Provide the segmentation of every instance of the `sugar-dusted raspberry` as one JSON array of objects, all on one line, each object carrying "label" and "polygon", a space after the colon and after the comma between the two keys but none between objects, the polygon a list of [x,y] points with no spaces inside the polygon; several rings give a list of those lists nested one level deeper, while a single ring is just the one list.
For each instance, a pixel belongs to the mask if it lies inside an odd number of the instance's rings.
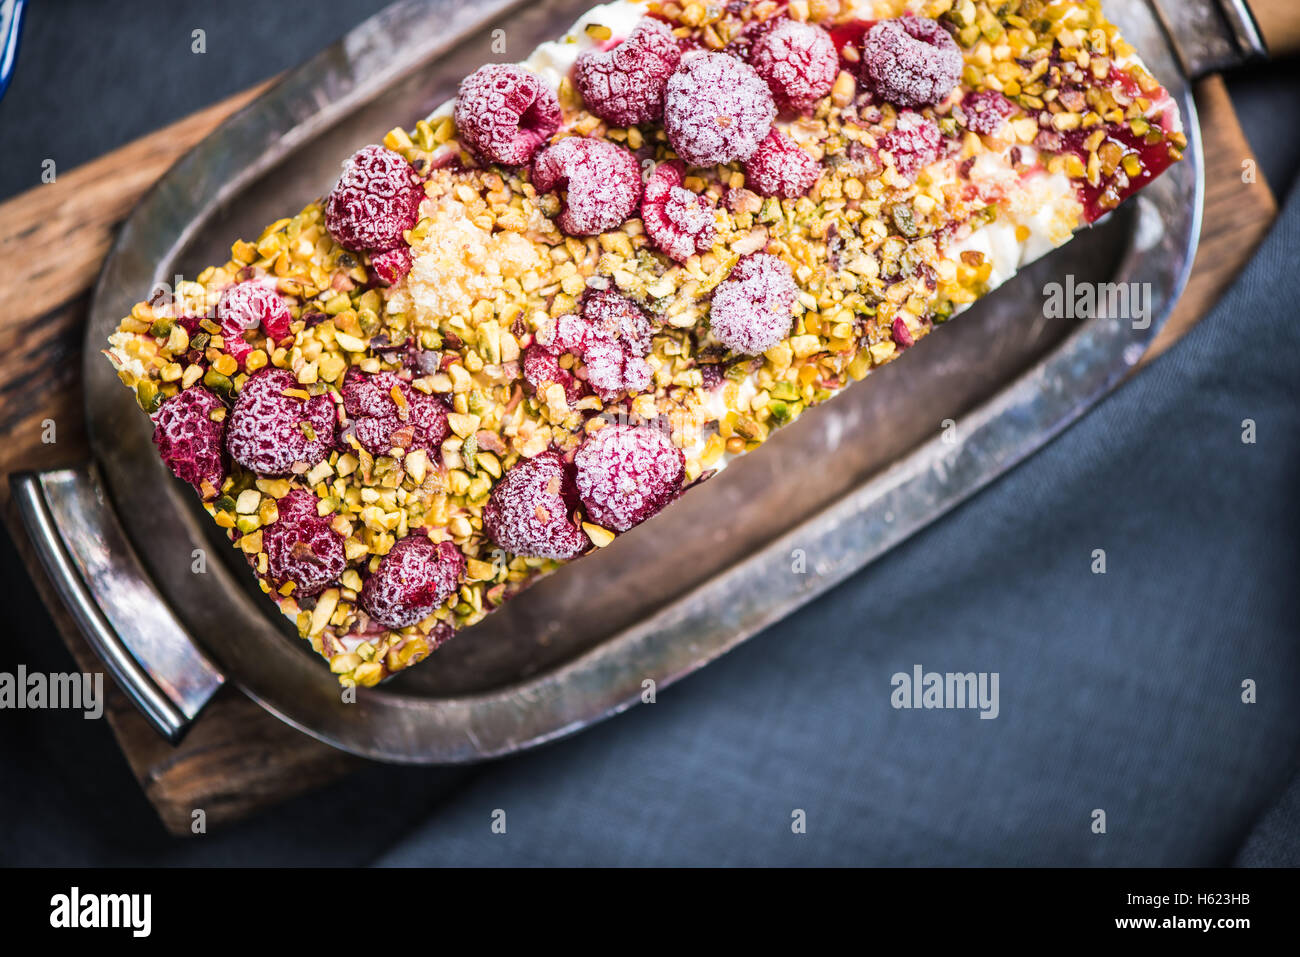
[{"label": "sugar-dusted raspberry", "polygon": [[293,489],[277,503],[279,515],[277,521],[263,529],[263,547],[268,556],[267,577],[277,590],[289,582],[295,584],[291,594],[296,597],[313,596],[334,583],[347,567],[342,538],[316,510],[317,497],[311,492],[303,489]]},{"label": "sugar-dusted raspberry", "polygon": [[401,281],[409,272],[412,266],[412,259],[410,248],[404,244],[390,250],[372,255],[371,260],[371,269],[380,282],[391,286]]},{"label": "sugar-dusted raspberry", "polygon": [[362,606],[377,623],[389,628],[402,628],[423,620],[440,607],[456,590],[463,576],[466,565],[464,557],[452,542],[435,544],[422,534],[414,533],[397,542],[381,560],[379,567],[364,583],[360,598]]},{"label": "sugar-dusted raspberry", "polygon": [[462,141],[484,160],[518,167],[527,164],[558,129],[561,122],[561,112],[556,94],[535,74],[519,66],[490,64],[479,68],[461,83],[454,113],[454,119]]},{"label": "sugar-dusted raspberry", "polygon": [[791,137],[774,127],[756,151],[744,165],[747,186],[763,196],[790,198],[799,198],[806,194],[818,180],[822,172],[821,164],[796,144]]},{"label": "sugar-dusted raspberry", "polygon": [[287,305],[272,284],[259,280],[249,280],[228,286],[222,293],[217,304],[217,321],[220,327],[225,351],[234,358],[242,368],[247,356],[254,349],[243,336],[246,331],[260,328],[270,339],[278,341],[288,335],[292,317]]},{"label": "sugar-dusted raspberry", "polygon": [[748,159],[766,135],[776,114],[776,107],[769,87],[751,66],[729,55],[702,51],[686,54],[667,84],[664,105],[664,126],[671,146],[684,161],[693,166],[708,166]]},{"label": "sugar-dusted raspberry", "polygon": [[297,394],[304,390],[290,371],[271,368],[251,376],[240,391],[227,428],[227,449],[234,460],[254,473],[266,476],[288,475],[298,467],[310,467],[323,460],[335,442],[336,413],[333,401],[327,394],[304,399]]},{"label": "sugar-dusted raspberry", "polygon": [[588,110],[608,122],[621,127],[644,123],[659,119],[662,114],[662,100],[667,81],[680,60],[681,52],[670,28],[664,22],[644,17],[624,41],[610,49],[588,51],[579,56],[574,66],[574,80]]},{"label": "sugar-dusted raspberry", "polygon": [[683,454],[661,430],[647,426],[608,425],[589,437],[575,455],[577,489],[589,517],[603,526],[621,532],[629,529],[651,517],[679,495],[682,489],[685,460]]},{"label": "sugar-dusted raspberry", "polygon": [[731,350],[748,355],[759,355],[782,341],[790,332],[793,317],[792,308],[798,294],[789,266],[776,256],[759,253],[742,258],[733,269],[729,277],[715,289],[710,310],[710,326],[714,337]]},{"label": "sugar-dusted raspberry", "polygon": [[522,460],[508,471],[494,489],[482,515],[484,529],[493,541],[508,552],[519,555],[563,560],[573,558],[585,550],[589,543],[579,526],[569,517],[578,502],[572,469],[557,452],[550,451],[531,459]]},{"label": "sugar-dusted raspberry", "polygon": [[707,197],[684,188],[685,164],[676,160],[658,163],[646,184],[641,209],[642,219],[647,233],[657,248],[677,262],[684,262],[692,255],[709,251],[715,241],[715,219],[713,205]]},{"label": "sugar-dusted raspberry", "polygon": [[225,420],[213,421],[212,413],[225,407],[220,399],[201,386],[195,385],[164,401],[153,417],[155,426],[153,441],[163,461],[177,477],[189,483],[207,500],[216,496],[226,475],[223,450]]},{"label": "sugar-dusted raspberry", "polygon": [[941,135],[938,125],[932,120],[916,112],[905,110],[899,113],[895,128],[881,138],[880,145],[892,155],[898,172],[909,179],[914,179],[919,172],[939,158],[941,143]]},{"label": "sugar-dusted raspberry", "polygon": [[570,371],[560,367],[557,354],[538,344],[533,344],[524,351],[522,369],[525,381],[534,394],[543,394],[548,386],[553,383],[558,383],[564,390],[567,402],[572,404],[578,401],[586,392],[582,384]]},{"label": "sugar-dusted raspberry", "polygon": [[588,289],[582,300],[582,316],[596,334],[618,339],[641,355],[649,354],[651,343],[651,323],[643,310],[634,302],[612,289]]},{"label": "sugar-dusted raspberry", "polygon": [[832,37],[825,29],[812,24],[782,18],[755,40],[749,51],[749,62],[768,85],[780,107],[800,112],[808,111],[822,97],[830,92],[839,69],[839,60]]},{"label": "sugar-dusted raspberry", "polygon": [[879,98],[896,106],[915,107],[937,104],[948,96],[960,80],[964,63],[962,51],[953,38],[938,21],[918,16],[906,16],[896,19],[879,21],[868,30],[864,38],[861,62],[863,75]]},{"label": "sugar-dusted raspberry", "polygon": [[401,155],[382,146],[370,145],[358,151],[344,163],[342,174],[329,195],[325,207],[325,228],[340,245],[356,253],[367,250],[384,251],[403,244],[403,231],[412,228],[417,222],[419,205],[424,195],[416,171]]},{"label": "sugar-dusted raspberry", "polygon": [[423,449],[437,457],[449,431],[446,406],[438,399],[415,389],[391,372],[366,373],[353,369],[346,376],[341,392],[345,411],[352,421],[351,426],[353,433],[364,448],[374,455],[386,455],[395,447],[406,450]]},{"label": "sugar-dusted raspberry", "polygon": [[545,193],[561,187],[565,190],[563,209],[556,220],[563,231],[572,235],[594,235],[614,229],[621,225],[637,206],[641,198],[642,186],[638,161],[631,151],[605,140],[569,136],[537,154],[533,169],[533,182],[538,192]]},{"label": "sugar-dusted raspberry", "polygon": [[992,135],[998,132],[1004,121],[1016,113],[1016,106],[1005,96],[994,89],[967,94],[962,100],[960,106],[966,118],[966,127],[979,135]]}]

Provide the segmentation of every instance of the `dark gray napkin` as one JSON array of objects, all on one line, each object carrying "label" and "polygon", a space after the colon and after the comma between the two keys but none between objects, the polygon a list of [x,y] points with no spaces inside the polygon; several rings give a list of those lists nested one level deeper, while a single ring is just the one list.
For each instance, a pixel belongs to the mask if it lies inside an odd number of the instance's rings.
[{"label": "dark gray napkin", "polygon": [[[1295,771],[1300,732],[1300,607],[1297,595],[1300,465],[1300,329],[1300,198],[1295,194],[1267,243],[1226,299],[1184,341],[1031,461],[825,598],[648,704],[574,739],[486,770],[378,861],[384,864],[882,864],[1015,864],[1200,865],[1229,863]],[[926,671],[999,673],[1000,714],[984,721],[972,710],[897,710],[890,705],[891,676],[920,664]],[[1256,864],[1296,861],[1295,794],[1252,837],[1241,860]],[[1093,574],[1095,549],[1105,549],[1106,574]],[[1256,702],[1242,701],[1246,680],[1256,683]],[[1256,441],[1242,442],[1249,418]]]}]

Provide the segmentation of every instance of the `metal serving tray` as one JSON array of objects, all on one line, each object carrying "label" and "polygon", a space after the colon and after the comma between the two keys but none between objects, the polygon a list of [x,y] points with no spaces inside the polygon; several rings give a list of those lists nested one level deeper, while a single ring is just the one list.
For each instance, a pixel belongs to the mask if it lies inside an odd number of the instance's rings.
[{"label": "metal serving tray", "polygon": [[[48,567],[90,636],[161,731],[175,740],[225,678],[277,716],[323,741],[363,756],[397,763],[455,763],[508,754],[576,731],[638,702],[646,678],[662,687],[702,666],[838,583],[1002,474],[1072,423],[1130,371],[1167,316],[1188,275],[1199,230],[1203,169],[1195,110],[1180,62],[1150,6],[1116,3],[1110,13],[1180,105],[1189,138],[1186,159],[1115,212],[889,365],[821,407],[599,554],[563,568],[451,642],[428,661],[344,704],[334,677],[258,590],[253,576],[182,484],[172,479],[150,445],[151,427],[100,352],[107,334],[152,285],[226,259],[230,242],[296,210],[327,190],[343,157],[397,125],[407,126],[452,95],[459,79],[485,61],[521,59],[540,42],[557,37],[590,5],[589,0],[467,2],[463,0],[406,0],[363,24],[224,124],[173,168],[127,220],[94,292],[86,343],[85,388],[95,467],[25,477],[15,486]],[[1111,317],[1077,321],[1044,318],[1043,285],[1069,274],[1082,281],[1150,283],[1152,320],[1144,329]],[[206,573],[194,573],[194,549],[207,552]]]}]

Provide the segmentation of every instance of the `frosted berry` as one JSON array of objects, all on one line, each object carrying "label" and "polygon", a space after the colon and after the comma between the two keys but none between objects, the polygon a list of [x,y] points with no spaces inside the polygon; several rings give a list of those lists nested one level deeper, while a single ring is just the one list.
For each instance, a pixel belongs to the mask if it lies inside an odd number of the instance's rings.
[{"label": "frosted berry", "polygon": [[879,98],[896,106],[917,107],[938,104],[950,94],[960,80],[964,63],[962,51],[953,38],[938,21],[918,16],[906,16],[898,19],[879,21],[868,30],[864,38],[861,62],[863,75]]},{"label": "frosted berry", "polygon": [[[565,314],[538,331],[538,347],[554,355],[565,351],[583,360],[587,381],[605,401],[611,401],[623,393],[635,393],[645,390],[650,384],[652,372],[644,357],[650,350],[651,325],[647,316],[637,305],[614,290],[589,290],[583,301],[581,314]],[[535,358],[537,375],[542,376],[541,358]],[[524,373],[528,377],[528,360],[526,356]]]},{"label": "frosted berry", "polygon": [[908,179],[914,179],[919,171],[938,159],[942,140],[938,125],[932,120],[918,113],[903,110],[898,116],[895,128],[881,138],[880,145],[892,155],[897,170]]},{"label": "frosted berry", "polygon": [[569,137],[541,151],[534,162],[533,183],[540,194],[564,187],[563,207],[557,221],[562,230],[571,235],[595,235],[619,227],[636,208],[641,198],[642,186],[638,161],[630,151],[606,140]]},{"label": "frosted berry", "polygon": [[441,447],[449,432],[446,408],[440,400],[417,390],[391,372],[370,374],[352,370],[345,379],[341,392],[345,411],[352,421],[351,427],[356,438],[365,449],[375,455],[387,455],[395,447],[405,450],[424,449],[435,457],[440,455]]},{"label": "frosted berry", "polygon": [[625,41],[610,49],[589,51],[579,55],[574,68],[574,80],[588,110],[600,118],[620,127],[645,123],[661,118],[663,94],[668,80],[681,58],[681,51],[669,27],[661,21],[644,17]]},{"label": "frosted berry", "polygon": [[625,531],[651,517],[679,495],[682,489],[685,461],[684,456],[661,430],[646,426],[608,425],[589,437],[575,455],[577,489],[589,518],[605,527],[617,531]]},{"label": "frosted berry", "polygon": [[715,241],[715,220],[713,206],[706,196],[694,193],[683,187],[685,167],[681,161],[670,161],[657,164],[645,186],[641,209],[642,220],[648,235],[657,248],[677,262],[684,262],[692,255],[709,251]]},{"label": "frosted berry", "polygon": [[463,142],[484,160],[518,167],[527,164],[559,128],[561,121],[560,107],[555,93],[535,74],[518,66],[491,64],[479,68],[461,83],[454,113],[454,119]]},{"label": "frosted berry", "polygon": [[650,351],[651,323],[643,310],[635,303],[613,289],[590,289],[584,296],[582,303],[582,316],[597,335],[618,339],[643,356]]},{"label": "frosted berry", "polygon": [[414,168],[398,153],[378,145],[370,145],[358,151],[344,163],[342,175],[330,193],[325,206],[325,223],[327,231],[343,247],[355,252],[369,250],[384,251],[403,244],[403,231],[412,228],[417,222],[419,205],[424,195]]},{"label": "frosted berry", "polygon": [[588,542],[580,527],[569,517],[577,503],[577,494],[571,469],[557,452],[546,452],[534,458],[522,460],[508,471],[494,489],[482,515],[484,529],[493,541],[508,552],[518,555],[561,560],[573,558],[586,549]]},{"label": "frosted berry", "polygon": [[797,112],[807,112],[821,98],[830,92],[839,69],[839,59],[831,35],[819,26],[783,18],[758,38],[749,49],[749,62],[770,88],[778,105]]},{"label": "frosted berry", "polygon": [[440,607],[457,589],[465,571],[465,558],[452,542],[435,544],[422,534],[413,534],[398,541],[382,559],[378,568],[364,583],[360,598],[362,606],[377,623],[389,628],[402,628],[423,620]]},{"label": "frosted berry", "polygon": [[645,359],[622,342],[601,339],[591,343],[583,353],[587,381],[605,401],[612,401],[623,393],[637,393],[647,389],[651,382],[652,371]]},{"label": "frosted berry", "polygon": [[547,387],[553,383],[557,383],[564,389],[566,400],[569,404],[576,403],[585,393],[582,383],[569,371],[559,365],[558,356],[541,345],[533,344],[524,351],[522,370],[526,383],[534,394],[544,394]]},{"label": "frosted berry", "polygon": [[153,441],[163,461],[176,476],[194,487],[204,499],[215,498],[226,475],[223,452],[224,420],[214,421],[211,413],[225,407],[221,400],[201,386],[192,386],[163,402],[153,417],[155,426]]},{"label": "frosted berry", "polygon": [[270,284],[257,280],[249,280],[226,287],[219,299],[217,306],[217,321],[220,327],[225,351],[243,367],[246,358],[253,348],[244,337],[245,332],[259,328],[271,339],[277,341],[288,336],[292,317],[286,302]]},{"label": "frosted berry", "polygon": [[371,269],[379,281],[387,285],[394,285],[402,280],[409,272],[412,266],[412,258],[409,246],[402,245],[390,250],[372,255],[371,260]]},{"label": "frosted berry", "polygon": [[710,326],[714,337],[731,350],[748,355],[758,355],[778,344],[789,334],[793,317],[792,308],[798,294],[789,266],[775,256],[759,253],[741,259],[728,278],[715,289],[710,310]]},{"label": "frosted berry", "polygon": [[992,90],[969,93],[961,102],[961,109],[965,115],[967,128],[980,135],[992,135],[998,132],[1003,122],[1017,111],[1013,103],[1000,92]]},{"label": "frosted berry", "polygon": [[343,539],[316,510],[316,495],[303,489],[293,489],[277,503],[279,514],[278,520],[263,529],[263,548],[268,557],[267,577],[277,590],[290,581],[294,586],[290,594],[296,597],[313,596],[334,583],[346,568]]},{"label": "frosted berry", "polygon": [[766,135],[776,114],[776,107],[768,86],[751,66],[729,55],[702,51],[686,54],[669,80],[665,94],[663,123],[671,146],[684,161],[693,166],[708,166],[748,159]]},{"label": "frosted berry", "polygon": [[821,164],[795,143],[792,138],[774,127],[745,165],[746,185],[763,196],[789,198],[799,198],[806,194],[821,176]]},{"label": "frosted berry", "polygon": [[328,395],[315,396],[305,400],[290,393],[303,391],[293,374],[287,370],[267,369],[250,377],[241,389],[230,417],[226,437],[227,449],[234,460],[254,473],[265,476],[287,475],[299,468],[308,468],[323,460],[334,443],[336,420],[335,405]]}]

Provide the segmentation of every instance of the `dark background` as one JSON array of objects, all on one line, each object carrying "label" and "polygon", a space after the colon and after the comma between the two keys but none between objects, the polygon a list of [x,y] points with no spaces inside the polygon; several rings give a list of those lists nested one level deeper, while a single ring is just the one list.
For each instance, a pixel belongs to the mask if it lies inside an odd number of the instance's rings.
[{"label": "dark background", "polygon": [[[179,0],[164,3],[40,0],[31,4],[15,81],[0,106],[0,200],[39,185],[42,161],[53,158],[62,172],[304,60],[384,4],[378,0],[345,3],[304,0]],[[515,778],[524,771],[499,766],[451,771],[373,767],[344,782],[201,840],[179,841],[166,837],[126,767],[106,724],[58,712],[23,712],[0,715],[0,862],[18,864],[160,863],[363,863],[376,858],[457,794],[468,793],[493,773]],[[1279,197],[1286,196],[1300,163],[1300,72],[1293,63],[1262,67],[1232,77],[1229,85],[1264,175]],[[13,671],[20,661],[35,671],[66,671],[74,667],[7,539],[0,541],[0,573],[6,586],[0,671]],[[652,732],[644,715],[632,714],[586,736],[549,748],[527,761],[532,773],[579,773],[588,747],[596,754],[619,732],[635,740]],[[845,627],[859,612],[860,575],[802,622],[780,626],[784,641],[800,641],[817,632]],[[774,636],[764,636],[719,666],[720,677],[685,682],[686,696],[730,695],[744,697],[743,670],[760,662],[760,646],[773,653]],[[1199,850],[1190,834],[1184,862],[1223,863],[1236,853],[1231,841]],[[899,841],[920,840],[915,859],[926,861],[924,830],[904,815],[884,821]],[[206,30],[207,53],[191,53],[191,30]],[[1000,859],[1040,860],[1031,847]],[[1260,811],[1276,796],[1275,784],[1258,801]],[[950,848],[938,847],[934,857],[951,860]],[[579,809],[599,817],[602,807]],[[4,271],[5,282],[22,281]]]}]

